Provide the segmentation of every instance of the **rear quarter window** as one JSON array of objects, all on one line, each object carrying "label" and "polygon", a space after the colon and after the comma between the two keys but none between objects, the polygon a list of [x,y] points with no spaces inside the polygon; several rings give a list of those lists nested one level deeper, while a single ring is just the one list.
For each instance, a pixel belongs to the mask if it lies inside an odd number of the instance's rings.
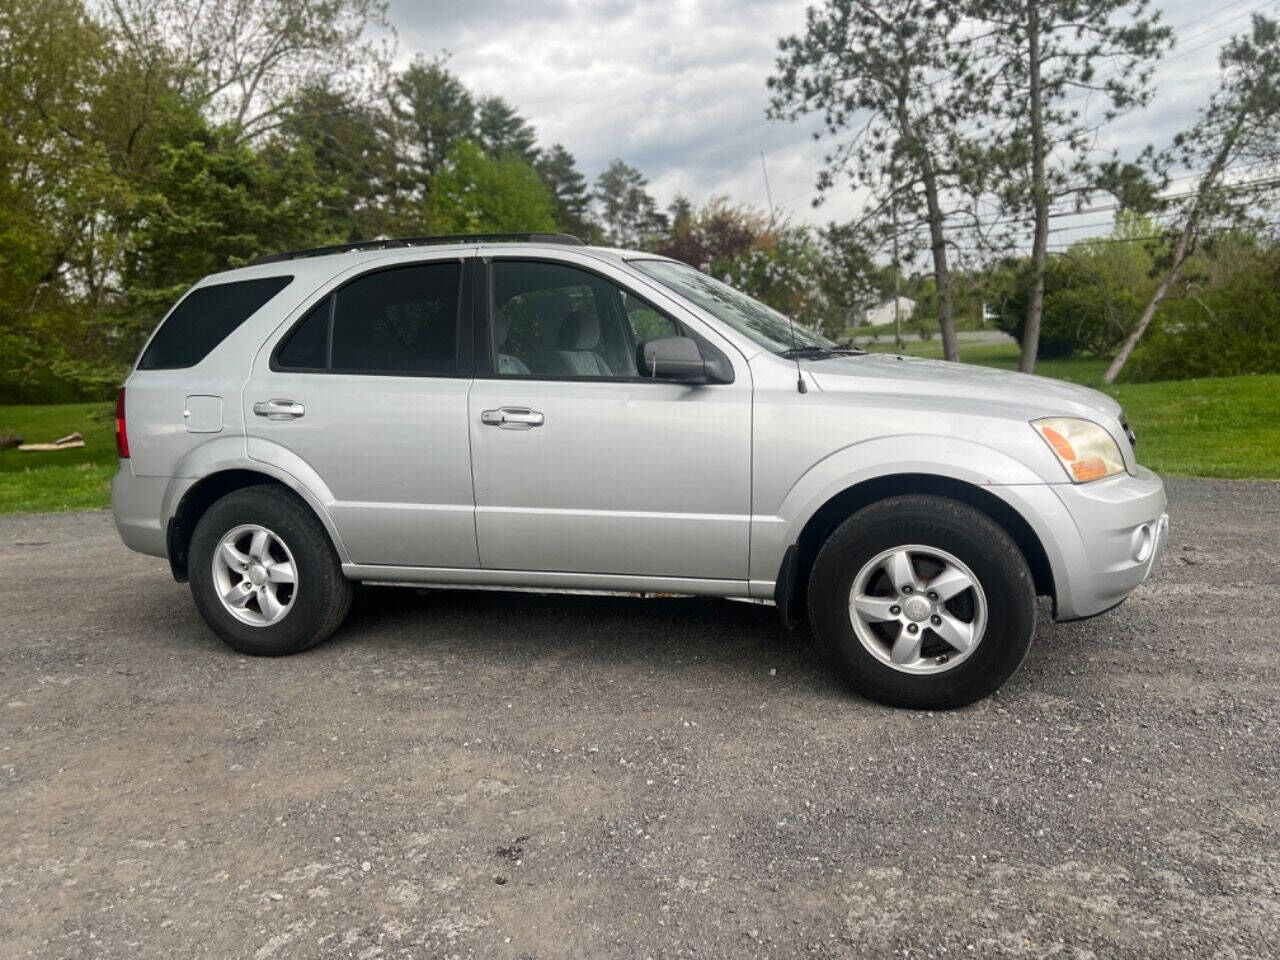
[{"label": "rear quarter window", "polygon": [[196,365],[229,335],[288,285],[293,276],[277,276],[210,285],[195,289],[182,299],[158,330],[140,359],[138,369],[148,370],[185,368]]}]

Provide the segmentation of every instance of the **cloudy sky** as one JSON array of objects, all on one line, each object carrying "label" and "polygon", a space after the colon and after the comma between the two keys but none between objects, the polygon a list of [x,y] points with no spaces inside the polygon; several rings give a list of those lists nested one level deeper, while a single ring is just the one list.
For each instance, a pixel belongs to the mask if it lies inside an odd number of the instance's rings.
[{"label": "cloudy sky", "polygon": [[[804,0],[559,0],[392,0],[390,17],[398,32],[401,59],[449,51],[453,68],[474,91],[505,96],[535,124],[542,143],[563,142],[591,178],[616,156],[644,171],[663,206],[678,191],[699,202],[718,193],[765,208],[766,196],[760,154],[765,153],[774,203],[799,221],[845,220],[858,210],[861,198],[849,192],[838,193],[816,210],[810,206],[824,145],[810,136],[819,126],[817,118],[793,123],[765,120],[766,78],[772,72],[778,37],[800,31],[804,21]],[[1191,119],[1212,90],[1218,50],[1231,35],[1246,27],[1252,11],[1280,11],[1280,0],[1156,0],[1166,22],[1175,27],[1179,43],[1156,71],[1157,98],[1151,110],[1113,124],[1098,143],[1099,148],[1135,152],[1148,142],[1160,144]],[[1083,232],[1101,232],[1096,214],[1082,218]]]}]

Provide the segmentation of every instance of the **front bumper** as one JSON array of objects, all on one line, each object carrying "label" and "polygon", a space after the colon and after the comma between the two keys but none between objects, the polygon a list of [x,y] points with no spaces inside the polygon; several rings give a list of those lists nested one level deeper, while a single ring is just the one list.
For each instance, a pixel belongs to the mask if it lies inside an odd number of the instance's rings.
[{"label": "front bumper", "polygon": [[1079,549],[1064,550],[1065,569],[1057,584],[1056,619],[1063,620],[1092,616],[1118,604],[1151,575],[1167,545],[1169,526],[1167,501],[1162,481],[1151,471],[1139,466],[1135,474],[1126,474],[1084,485],[1054,484],[1053,489],[1072,522]]}]

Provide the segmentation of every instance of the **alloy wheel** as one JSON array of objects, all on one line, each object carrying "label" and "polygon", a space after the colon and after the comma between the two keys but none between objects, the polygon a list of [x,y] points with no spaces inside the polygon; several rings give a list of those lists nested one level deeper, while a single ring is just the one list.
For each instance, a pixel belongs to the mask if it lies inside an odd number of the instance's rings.
[{"label": "alloy wheel", "polygon": [[290,549],[279,536],[265,527],[255,524],[242,524],[223,535],[214,553],[212,565],[214,587],[225,609],[237,619],[249,625],[263,627],[277,623],[289,613],[297,594],[297,567]]},{"label": "alloy wheel", "polygon": [[912,674],[933,674],[951,670],[970,656],[983,639],[987,623],[987,601],[980,582],[967,565],[945,550],[925,545],[903,545],[883,551],[865,563],[854,578],[849,598],[849,614],[854,631],[864,648],[878,660],[896,670]]}]

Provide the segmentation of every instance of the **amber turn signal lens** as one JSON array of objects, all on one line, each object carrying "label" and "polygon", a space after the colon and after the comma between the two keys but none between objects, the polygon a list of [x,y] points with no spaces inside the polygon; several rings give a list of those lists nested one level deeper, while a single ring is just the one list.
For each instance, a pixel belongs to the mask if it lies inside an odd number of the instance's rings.
[{"label": "amber turn signal lens", "polygon": [[1108,468],[1102,459],[1098,457],[1092,457],[1084,460],[1072,462],[1071,469],[1076,482],[1086,482],[1108,476]]},{"label": "amber turn signal lens", "polygon": [[1069,462],[1077,460],[1074,449],[1065,437],[1051,426],[1042,426],[1041,430],[1043,435],[1061,459]]}]

